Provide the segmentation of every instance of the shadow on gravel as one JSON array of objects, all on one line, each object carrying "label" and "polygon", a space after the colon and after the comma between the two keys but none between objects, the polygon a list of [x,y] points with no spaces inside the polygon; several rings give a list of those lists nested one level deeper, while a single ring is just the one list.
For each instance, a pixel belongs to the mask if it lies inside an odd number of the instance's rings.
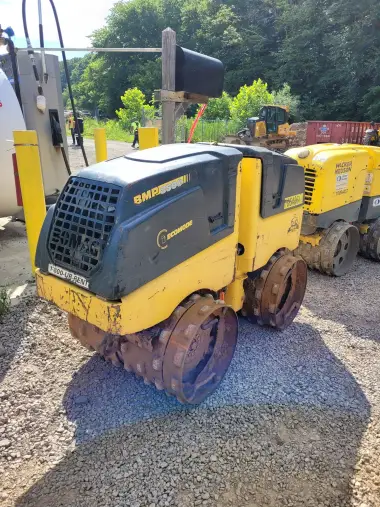
[{"label": "shadow on gravel", "polygon": [[18,311],[18,305],[13,306],[0,323],[0,385],[4,378],[24,338],[30,332],[26,330],[28,322],[29,316],[35,309],[39,301],[34,297],[26,297],[19,304],[24,305],[21,314]]},{"label": "shadow on gravel", "polygon": [[189,507],[193,505],[255,507],[291,505],[297,507],[351,505],[351,482],[358,449],[370,415],[370,407],[358,384],[344,366],[326,347],[319,334],[308,325],[297,323],[283,334],[255,328],[242,320],[237,351],[228,375],[219,390],[199,408],[185,408],[121,370],[116,370],[94,356],[78,373],[67,390],[64,402],[68,418],[77,423],[77,448],[30,489],[17,503],[18,507],[119,505],[135,507],[154,505]]},{"label": "shadow on gravel", "polygon": [[304,302],[304,306],[314,314],[324,320],[330,320],[342,324],[350,332],[361,338],[380,341],[380,315],[379,308],[380,278],[380,264],[358,257],[352,270],[345,276],[338,278],[328,277],[316,272],[309,271],[308,288]]}]

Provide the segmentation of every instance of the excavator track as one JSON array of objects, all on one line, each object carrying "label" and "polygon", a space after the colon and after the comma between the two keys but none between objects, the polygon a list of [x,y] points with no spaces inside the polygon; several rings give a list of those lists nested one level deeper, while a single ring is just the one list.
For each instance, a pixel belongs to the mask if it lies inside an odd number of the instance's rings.
[{"label": "excavator track", "polygon": [[307,268],[306,264],[301,257],[296,257],[285,250],[281,250],[272,257],[266,266],[261,272],[258,278],[246,280],[244,286],[246,296],[242,312],[242,314],[260,325],[265,325],[270,326],[279,330],[284,330],[292,323],[298,312],[303,300],[306,288],[307,280]]},{"label": "excavator track", "polygon": [[360,234],[360,254],[364,257],[368,259],[380,262],[380,219],[377,220],[369,224],[367,230],[364,234]]},{"label": "excavator track", "polygon": [[69,315],[69,324],[72,335],[86,347],[94,350],[116,366],[123,366],[128,371],[142,377],[146,384],[154,384],[158,390],[165,390],[167,394],[175,396],[181,403],[194,404],[200,403],[216,389],[221,382],[230,364],[235,350],[238,332],[237,314],[221,300],[217,300],[210,294],[203,296],[195,294],[177,307],[167,320],[152,328],[132,335],[118,336],[110,335],[72,315]]},{"label": "excavator track", "polygon": [[321,233],[321,238],[318,245],[312,245],[306,241],[301,240],[299,245],[294,253],[301,256],[306,262],[310,268],[331,276],[344,276],[351,268],[357,255],[359,248],[359,233],[356,227],[346,222],[335,222],[332,226]]}]

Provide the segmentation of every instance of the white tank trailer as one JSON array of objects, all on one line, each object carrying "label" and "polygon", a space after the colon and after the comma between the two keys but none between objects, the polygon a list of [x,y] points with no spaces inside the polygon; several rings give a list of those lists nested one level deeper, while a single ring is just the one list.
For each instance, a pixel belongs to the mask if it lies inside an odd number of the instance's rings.
[{"label": "white tank trailer", "polygon": [[[9,55],[0,55],[0,200],[0,217],[17,215],[21,210],[22,200],[17,176],[12,158],[14,152],[13,141],[13,130],[37,130],[45,194],[47,203],[53,202],[67,181],[68,174],[60,148],[53,146],[50,114],[54,113],[59,121],[62,131],[65,151],[68,156],[67,142],[65,131],[65,124],[58,58],[52,55],[46,55],[47,68],[49,77],[47,83],[43,83],[43,90],[46,101],[46,110],[43,114],[36,108],[36,100],[38,92],[31,62],[26,52],[18,52],[17,59],[22,105],[21,109],[12,85],[14,77],[12,73]],[[35,55],[38,71],[42,73],[42,68],[40,54]]]},{"label": "white tank trailer", "polygon": [[14,154],[13,139],[13,130],[25,130],[26,126],[20,106],[12,86],[4,72],[0,68],[0,217],[15,215],[20,209],[20,198],[17,191],[15,171],[12,154]]}]

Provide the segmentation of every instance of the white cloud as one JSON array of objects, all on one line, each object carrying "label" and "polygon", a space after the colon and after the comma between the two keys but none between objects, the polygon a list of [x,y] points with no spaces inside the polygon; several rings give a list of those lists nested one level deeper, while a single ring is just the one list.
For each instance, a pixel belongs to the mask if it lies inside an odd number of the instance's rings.
[{"label": "white cloud", "polygon": [[[109,10],[117,0],[71,0],[54,0],[60,22],[64,43],[66,47],[85,47],[90,45],[90,40],[88,37],[93,31],[104,26]],[[22,9],[21,11],[22,0],[0,0],[0,7],[2,27],[11,26],[15,32],[17,39],[17,45],[21,46],[19,42],[24,40],[24,34],[22,20]],[[44,36],[46,42],[58,42],[58,38],[56,26],[51,6],[49,0],[42,0],[42,4]],[[30,37],[33,45],[38,44],[39,39],[38,0],[27,0],[26,3],[27,20]],[[21,45],[25,47],[26,43]]]}]

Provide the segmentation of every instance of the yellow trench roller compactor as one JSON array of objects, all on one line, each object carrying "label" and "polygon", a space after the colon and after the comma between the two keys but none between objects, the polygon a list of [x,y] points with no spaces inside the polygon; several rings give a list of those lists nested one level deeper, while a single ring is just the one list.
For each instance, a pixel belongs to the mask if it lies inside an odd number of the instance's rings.
[{"label": "yellow trench roller compactor", "polygon": [[162,146],[94,165],[70,177],[56,205],[49,209],[40,237],[36,257],[38,294],[67,312],[71,334],[88,348],[95,350],[112,363],[134,373],[185,403],[199,403],[217,388],[228,368],[234,352],[238,334],[237,312],[241,311],[250,321],[282,330],[292,323],[301,305],[306,287],[307,267],[305,261],[291,253],[298,246],[303,209],[304,169],[289,157],[275,153],[264,148],[177,144]]},{"label": "yellow trench roller compactor", "polygon": [[286,155],[294,158],[305,169],[305,201],[300,244],[295,253],[302,256],[310,268],[315,269],[332,276],[340,276],[346,274],[351,268],[358,252],[369,258],[380,261],[380,148],[347,144],[321,144],[287,150]]}]

